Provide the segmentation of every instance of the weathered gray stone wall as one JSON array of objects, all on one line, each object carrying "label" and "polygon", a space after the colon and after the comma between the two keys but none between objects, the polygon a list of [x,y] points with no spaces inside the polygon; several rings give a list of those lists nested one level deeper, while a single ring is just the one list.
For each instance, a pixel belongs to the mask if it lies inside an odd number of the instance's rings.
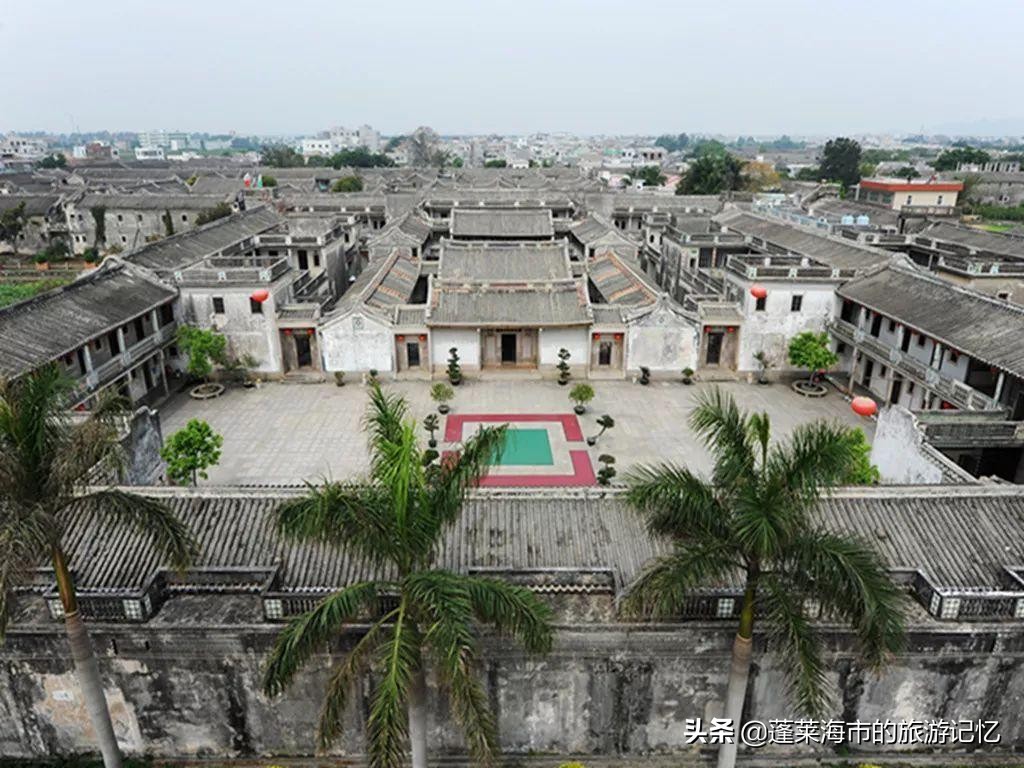
[{"label": "weathered gray stone wall", "polygon": [[[522,755],[633,755],[672,753],[697,756],[695,749],[684,744],[684,720],[691,717],[709,718],[720,713],[731,635],[723,623],[664,627],[577,625],[560,631],[554,652],[544,659],[526,658],[500,639],[489,640],[485,676],[506,752]],[[164,756],[232,757],[311,754],[328,658],[317,658],[281,699],[269,700],[259,690],[260,668],[279,626],[261,626],[200,629],[156,624],[168,620],[167,605],[159,618],[144,627],[94,627],[94,638],[119,736],[127,751]],[[907,650],[881,678],[855,664],[848,651],[848,635],[830,635],[829,675],[840,691],[830,716],[852,719],[999,719],[1004,749],[1024,750],[1024,631],[1019,627],[932,626],[910,634]],[[89,749],[88,725],[58,624],[35,631],[14,630],[0,652],[0,755],[13,756],[43,755]],[[750,718],[792,717],[778,668],[760,651],[751,683]],[[460,752],[460,742],[445,701],[441,697],[430,706],[432,750],[437,754]],[[361,725],[369,704],[363,697],[353,713],[349,733],[337,747],[337,754],[354,755],[362,751]],[[207,619],[208,623],[231,622],[231,615]],[[808,747],[788,748],[806,756]]]}]

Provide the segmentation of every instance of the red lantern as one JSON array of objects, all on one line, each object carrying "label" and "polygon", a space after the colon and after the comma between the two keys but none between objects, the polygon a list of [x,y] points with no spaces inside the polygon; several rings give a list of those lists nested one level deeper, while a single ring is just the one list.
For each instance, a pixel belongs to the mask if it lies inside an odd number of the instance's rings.
[{"label": "red lantern", "polygon": [[857,396],[851,402],[851,407],[854,412],[861,416],[868,417],[877,413],[877,404],[871,397]]},{"label": "red lantern", "polygon": [[730,326],[728,327],[727,328],[727,333],[731,334],[735,332],[735,327]]},{"label": "red lantern", "polygon": [[602,337],[600,333],[595,333],[594,335],[593,333],[593,338],[598,341],[600,341]]},{"label": "red lantern", "polygon": [[623,337],[624,336],[620,333],[616,333],[615,335],[614,333],[614,339],[617,341],[621,341]]},{"label": "red lantern", "polygon": [[402,342],[404,342],[405,338],[405,336],[403,335],[398,335],[397,337],[397,341],[401,343]]},{"label": "red lantern", "polygon": [[751,295],[757,299],[761,300],[767,297],[768,292],[766,287],[760,284],[755,284],[751,286],[750,291]]},{"label": "red lantern", "polygon": [[284,330],[284,334],[287,336],[292,336],[293,332],[292,329],[289,328]]},{"label": "red lantern", "polygon": [[258,289],[252,293],[250,297],[254,302],[262,304],[264,302],[269,298],[269,291],[266,289]]},{"label": "red lantern", "polygon": [[427,336],[424,334],[422,334],[418,336],[420,342],[424,342],[427,340]]}]

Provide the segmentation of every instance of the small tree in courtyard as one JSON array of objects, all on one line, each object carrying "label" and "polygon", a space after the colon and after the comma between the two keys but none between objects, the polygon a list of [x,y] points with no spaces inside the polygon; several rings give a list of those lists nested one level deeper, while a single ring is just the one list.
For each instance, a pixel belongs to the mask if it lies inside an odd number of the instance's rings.
[{"label": "small tree in courtyard", "polygon": [[431,389],[431,398],[438,403],[438,409],[440,413],[445,414],[449,412],[449,407],[447,404],[454,396],[454,392],[451,386],[442,381],[434,384]]},{"label": "small tree in courtyard", "polygon": [[449,357],[447,363],[447,375],[451,384],[456,386],[460,384],[462,379],[462,374],[460,365],[458,351],[456,347],[452,347],[449,351]]},{"label": "small tree in courtyard", "polygon": [[177,334],[177,345],[188,356],[187,372],[207,384],[215,363],[223,363],[226,358],[226,338],[214,330],[199,328],[195,326],[184,325],[179,328]]},{"label": "small tree in courtyard", "polygon": [[788,348],[788,357],[791,364],[797,367],[807,369],[810,373],[808,383],[813,386],[818,386],[820,379],[820,375],[838,362],[838,356],[830,349],[828,334],[824,332],[818,333],[806,331],[792,338]]},{"label": "small tree in courtyard", "polygon": [[609,429],[615,427],[615,420],[609,415],[606,414],[597,419],[597,423],[601,428],[597,434],[588,438],[586,442],[591,446],[595,445],[600,437]]},{"label": "small tree in courtyard", "polygon": [[26,202],[22,201],[16,205],[0,213],[0,241],[5,241],[10,243],[13,252],[16,257],[17,254],[17,242],[21,234],[26,222],[25,210],[26,206]]},{"label": "small tree in courtyard", "polygon": [[207,422],[199,419],[191,419],[185,427],[170,436],[161,450],[160,455],[167,463],[169,478],[178,485],[196,485],[199,478],[208,479],[206,470],[219,462],[223,437],[215,432]]},{"label": "small tree in courtyard", "polygon": [[577,414],[583,414],[587,404],[593,400],[595,396],[595,392],[593,388],[589,383],[582,382],[575,385],[569,393],[569,398],[576,404],[574,409]]}]

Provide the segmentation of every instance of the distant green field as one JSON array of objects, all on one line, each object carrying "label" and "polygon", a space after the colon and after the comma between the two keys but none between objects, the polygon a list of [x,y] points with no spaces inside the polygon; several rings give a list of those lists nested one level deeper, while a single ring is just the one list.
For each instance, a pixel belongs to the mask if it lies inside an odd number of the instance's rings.
[{"label": "distant green field", "polygon": [[49,278],[44,280],[22,283],[12,283],[0,284],[0,308],[32,297],[40,293],[67,284],[71,279],[59,278]]}]

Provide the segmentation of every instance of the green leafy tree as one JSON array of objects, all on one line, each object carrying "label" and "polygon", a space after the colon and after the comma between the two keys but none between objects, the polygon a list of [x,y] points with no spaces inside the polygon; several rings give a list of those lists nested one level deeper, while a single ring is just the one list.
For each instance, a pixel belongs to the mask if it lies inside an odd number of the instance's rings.
[{"label": "green leafy tree", "polygon": [[894,176],[909,180],[920,177],[920,173],[912,166],[905,166],[895,171]]},{"label": "green leafy tree", "polygon": [[386,155],[381,153],[371,153],[365,146],[349,150],[343,150],[331,156],[327,164],[337,169],[344,168],[356,168],[389,167],[394,166],[394,161]]},{"label": "green leafy tree", "polygon": [[859,143],[852,139],[839,137],[826,142],[821,159],[820,172],[821,177],[841,183],[845,187],[849,187],[859,183],[860,177],[861,149]]},{"label": "green leafy tree", "polygon": [[493,159],[484,161],[484,168],[507,168],[507,161],[503,159]]},{"label": "green leafy tree", "polygon": [[185,427],[172,434],[161,449],[160,455],[167,463],[168,477],[178,485],[197,485],[199,478],[208,479],[207,469],[217,464],[221,456],[223,437],[215,432],[205,420],[190,419]]},{"label": "green leafy tree", "polygon": [[67,163],[67,159],[65,155],[61,153],[54,153],[45,157],[37,163],[36,167],[42,169],[61,169],[66,167]]},{"label": "green leafy tree", "polygon": [[188,357],[187,371],[194,377],[207,382],[213,371],[214,364],[223,364],[226,360],[226,338],[221,334],[211,329],[206,329],[188,325],[183,325],[178,328],[176,341],[179,347]]},{"label": "green leafy tree", "polygon": [[201,226],[214,221],[230,216],[233,211],[231,205],[226,202],[219,202],[215,206],[203,210],[197,215],[195,220],[196,226]]},{"label": "green leafy tree", "polygon": [[660,166],[652,165],[630,171],[629,177],[635,180],[641,180],[646,187],[655,187],[662,186],[666,180],[666,176],[661,171]]},{"label": "green leafy tree", "polygon": [[[771,443],[769,415],[742,412],[731,397],[716,388],[703,394],[690,417],[690,426],[703,440],[715,461],[710,479],[675,464],[640,467],[627,476],[629,503],[646,518],[648,531],[671,542],[673,551],[651,562],[629,591],[625,603],[627,612],[658,618],[677,617],[699,588],[733,580],[739,573],[743,591],[723,714],[740,728],[750,668],[755,624],[766,624],[769,644],[788,676],[788,692],[798,708],[810,717],[820,717],[830,705],[827,662],[823,657],[822,642],[807,606],[812,601],[822,606],[823,615],[852,627],[861,659],[869,668],[878,669],[901,647],[904,628],[905,597],[889,575],[879,555],[864,539],[827,531],[813,513],[824,490],[842,481],[853,469],[855,457],[847,426],[820,421],[799,426],[786,441]],[[718,766],[728,768],[735,764],[736,743],[720,746]]]},{"label": "green leafy tree", "polygon": [[655,146],[661,147],[670,152],[676,152],[684,150],[689,144],[690,140],[687,134],[683,133],[676,136],[666,135],[659,136],[655,141]]},{"label": "green leafy tree", "polygon": [[853,454],[853,463],[849,471],[842,479],[843,484],[850,485],[876,485],[880,483],[881,479],[879,468],[871,463],[870,458],[871,448],[862,429],[856,428],[850,429],[848,435],[851,445],[851,450]]},{"label": "green leafy tree", "polygon": [[261,179],[262,187],[267,188],[272,188],[277,186],[278,184],[276,177],[266,174],[262,174]]},{"label": "green leafy tree", "polygon": [[97,487],[96,468],[101,476],[116,475],[125,462],[118,426],[126,411],[120,398],[103,397],[83,420],[71,419],[70,383],[53,364],[12,382],[0,382],[0,516],[0,641],[6,629],[14,589],[30,587],[34,568],[46,561],[52,562],[66,633],[78,680],[105,768],[119,768],[121,760],[94,651],[79,606],[64,539],[71,520],[82,513],[92,516],[99,525],[89,527],[91,535],[103,538],[116,535],[118,529],[129,529],[151,544],[163,561],[183,571],[193,560],[197,547],[187,528],[161,502],[112,487]]},{"label": "green leafy tree", "polygon": [[271,144],[262,146],[260,153],[260,163],[265,166],[282,168],[295,167],[300,167],[304,165],[305,161],[302,155],[292,147],[282,144]]},{"label": "green leafy tree", "polygon": [[456,385],[460,384],[462,379],[462,373],[460,363],[460,359],[457,347],[452,347],[449,351],[449,355],[446,372],[451,384]]},{"label": "green leafy tree", "polygon": [[25,212],[26,205],[25,201],[21,201],[17,204],[4,210],[0,215],[0,241],[7,242],[11,245],[13,253],[17,257],[17,242],[25,226],[27,219]]},{"label": "green leafy tree", "polygon": [[337,179],[332,186],[332,192],[339,193],[358,192],[363,190],[363,182],[361,178],[355,175],[351,175]]},{"label": "green leafy tree", "polygon": [[983,165],[991,160],[990,154],[986,151],[968,146],[961,146],[942,152],[932,164],[936,171],[955,171],[960,164],[976,164]]},{"label": "green leafy tree", "polygon": [[581,382],[573,386],[568,398],[582,408],[583,408],[593,400],[595,396],[594,388],[590,384],[585,382]]},{"label": "green leafy tree", "polygon": [[300,671],[351,624],[370,624],[331,672],[318,727],[319,745],[327,747],[341,734],[343,717],[358,683],[374,671],[366,727],[370,768],[398,768],[406,763],[406,747],[411,747],[413,768],[427,768],[427,670],[432,670],[442,683],[471,755],[481,763],[491,762],[498,752],[495,720],[479,677],[480,653],[477,629],[484,624],[516,638],[530,652],[546,652],[553,642],[548,609],[532,591],[500,580],[448,571],[434,566],[445,530],[459,518],[467,494],[485,474],[505,442],[505,427],[485,428],[464,443],[460,454],[439,463],[425,460],[404,400],[373,386],[366,420],[371,456],[369,475],[364,481],[349,485],[328,483],[277,509],[277,528],[287,540],[337,548],[377,567],[375,572],[389,575],[353,584],[330,595],[310,611],[290,621],[277,639],[264,673],[264,690],[270,695],[280,694]]},{"label": "green leafy tree", "polygon": [[824,332],[818,333],[810,331],[805,331],[793,337],[790,341],[788,348],[788,358],[791,365],[809,370],[811,381],[815,381],[818,373],[829,369],[838,362],[838,356],[831,350],[828,334]]},{"label": "green leafy tree", "polygon": [[702,155],[692,162],[690,166],[677,185],[675,194],[716,194],[726,191],[736,190],[741,187],[743,163],[737,158],[725,152]]}]

